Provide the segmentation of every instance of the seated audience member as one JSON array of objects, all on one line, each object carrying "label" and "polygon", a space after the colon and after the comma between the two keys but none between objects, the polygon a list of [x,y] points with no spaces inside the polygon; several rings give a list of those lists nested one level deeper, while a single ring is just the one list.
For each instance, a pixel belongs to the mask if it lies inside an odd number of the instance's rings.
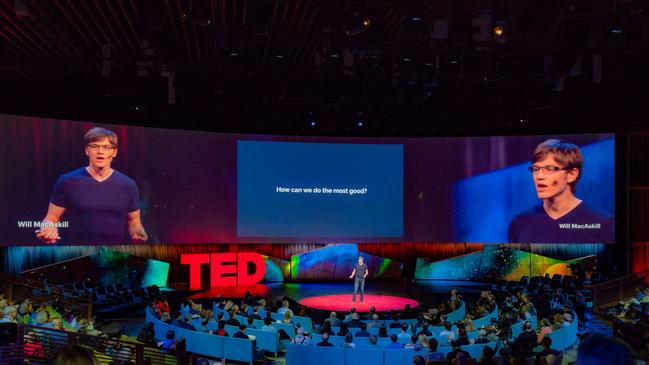
[{"label": "seated audience member", "polygon": [[18,312],[15,306],[9,305],[4,308],[4,316],[0,322],[1,323],[18,323],[17,318]]},{"label": "seated audience member", "polygon": [[461,345],[456,341],[452,341],[451,345],[453,349],[452,351],[447,354],[446,359],[450,361],[456,359],[456,355],[459,353],[463,353],[465,358],[471,358],[470,354],[467,352],[461,349]]},{"label": "seated audience member", "polygon": [[297,344],[306,345],[310,344],[310,340],[308,336],[305,335],[305,331],[303,327],[298,327],[296,337],[291,340],[291,343]]},{"label": "seated audience member", "polygon": [[329,343],[328,338],[329,340],[329,334],[326,332],[322,334],[322,341],[318,343],[317,342],[317,346],[320,346],[333,347],[333,344]]},{"label": "seated audience member", "polygon": [[369,344],[372,346],[376,346],[378,342],[378,340],[377,336],[373,335],[371,335],[368,339]]},{"label": "seated audience member", "polygon": [[413,357],[413,362],[412,360],[413,365],[425,365],[425,363],[426,363],[424,359],[421,355],[417,355]]},{"label": "seated audience member", "polygon": [[99,365],[99,363],[95,357],[92,352],[81,346],[76,344],[68,344],[57,351],[52,360],[51,365]]},{"label": "seated audience member", "polygon": [[578,350],[576,365],[630,365],[635,364],[633,353],[629,345],[619,339],[598,334],[594,334],[589,336],[579,345]]},{"label": "seated audience member", "polygon": [[330,317],[325,320],[325,323],[328,322],[330,323],[330,327],[340,327],[341,322],[340,319],[337,318],[337,314],[334,310],[330,313]]},{"label": "seated audience member", "polygon": [[379,319],[379,315],[375,313],[376,314],[373,314],[371,321],[367,323],[367,328],[379,328],[382,324],[380,320]]},{"label": "seated audience member", "polygon": [[140,331],[137,337],[137,341],[142,343],[147,346],[156,346],[155,334],[154,325],[152,322],[148,322]]},{"label": "seated audience member", "polygon": [[245,335],[246,326],[244,324],[240,324],[242,325],[239,325],[239,331],[235,332],[232,337],[235,338],[249,339],[249,337],[246,333]]},{"label": "seated audience member", "polygon": [[487,334],[485,329],[481,329],[479,330],[478,331],[478,337],[475,339],[474,343],[477,344],[482,344],[487,343],[490,341],[486,338]]},{"label": "seated audience member", "polygon": [[403,348],[403,345],[398,342],[398,337],[396,334],[392,334],[390,337],[390,338],[392,342],[385,347],[387,349],[399,349]]},{"label": "seated audience member", "polygon": [[467,331],[465,327],[463,326],[462,326],[458,328],[458,336],[457,340],[459,345],[463,346],[468,345],[470,344]]},{"label": "seated audience member", "polygon": [[429,341],[429,350],[427,354],[425,356],[426,361],[435,361],[444,360],[445,358],[444,354],[442,352],[438,352],[437,350],[438,346],[438,342],[435,338],[431,338]]},{"label": "seated audience member", "polygon": [[352,307],[349,314],[345,315],[343,322],[346,322],[352,319],[352,315],[355,313],[357,313],[357,311],[355,307]]},{"label": "seated audience member", "polygon": [[254,320],[260,320],[262,319],[260,315],[259,316],[260,311],[260,307],[258,305],[256,308],[255,306],[253,313],[248,317]]},{"label": "seated audience member", "polygon": [[272,325],[272,320],[270,317],[266,317],[265,319],[264,317],[264,325],[261,329],[265,331],[270,331],[277,332],[277,328]]},{"label": "seated audience member", "polygon": [[454,365],[466,365],[467,363],[467,361],[466,361],[469,357],[468,353],[462,352],[458,352],[455,357],[456,358],[451,359],[451,364]]},{"label": "seated audience member", "polygon": [[345,336],[344,340],[343,347],[348,348],[355,348],[356,346],[355,342],[354,344],[353,341],[353,337],[351,333],[349,331]]},{"label": "seated audience member", "polygon": [[367,330],[367,325],[361,321],[360,328],[355,334],[356,337],[370,337],[370,333]]},{"label": "seated audience member", "polygon": [[389,324],[389,328],[401,328],[402,326],[402,325],[399,321],[398,315],[397,317],[396,315],[392,317],[393,322],[392,322]]},{"label": "seated audience member", "polygon": [[254,324],[254,320],[252,317],[252,316],[247,318],[247,328],[256,329],[256,326]]},{"label": "seated audience member", "polygon": [[215,334],[218,336],[229,336],[225,329],[225,322],[219,322],[217,326],[217,331],[213,334]]},{"label": "seated audience member", "polygon": [[277,311],[278,314],[285,315],[283,314],[290,310],[289,307],[289,301],[287,300],[285,300],[281,302],[282,307],[277,310]]},{"label": "seated audience member", "polygon": [[416,350],[414,351],[419,351],[422,349],[422,345],[419,343],[419,339],[417,335],[412,335],[408,343],[403,346],[406,348],[410,348]]},{"label": "seated audience member", "polygon": [[346,322],[343,322],[341,325],[340,330],[337,335],[340,336],[345,336],[348,332],[349,334],[349,329]]},{"label": "seated audience member", "polygon": [[346,323],[349,328],[359,328],[361,323],[364,323],[360,321],[358,313],[353,313],[351,319],[348,321]]},{"label": "seated audience member", "polygon": [[559,356],[560,352],[551,348],[552,346],[552,339],[549,337],[544,337],[541,341],[541,347],[544,348],[540,351],[533,352],[536,357],[537,364],[540,360],[540,359],[545,357],[549,355]]},{"label": "seated audience member", "polygon": [[291,310],[285,312],[282,321],[282,323],[295,325],[293,319],[292,320],[293,314]]},{"label": "seated audience member", "polygon": [[224,322],[228,325],[235,326],[239,327],[238,326],[241,324],[235,317],[235,312],[236,311],[232,310],[228,313],[230,313],[230,318]]},{"label": "seated audience member", "polygon": [[497,364],[494,360],[494,350],[489,346],[484,346],[481,355],[477,364],[478,365],[497,365]]},{"label": "seated audience member", "polygon": [[401,332],[397,335],[400,343],[402,343],[406,342],[410,340],[411,336],[407,331],[408,331],[408,325],[405,323],[403,323],[401,327]]},{"label": "seated audience member", "polygon": [[544,317],[541,321],[541,328],[538,333],[537,338],[537,343],[540,343],[547,334],[552,333],[552,325],[548,319]]},{"label": "seated audience member", "polygon": [[161,352],[166,353],[167,353],[175,349],[175,332],[171,330],[170,330],[166,332],[166,337],[159,345]]},{"label": "seated audience member", "polygon": [[426,323],[424,323],[421,328],[421,329],[418,333],[418,335],[433,336],[432,332],[430,332],[429,327],[430,326]]},{"label": "seated audience member", "polygon": [[378,333],[378,337],[389,337],[388,335],[387,328],[383,325],[382,324],[379,328]]}]

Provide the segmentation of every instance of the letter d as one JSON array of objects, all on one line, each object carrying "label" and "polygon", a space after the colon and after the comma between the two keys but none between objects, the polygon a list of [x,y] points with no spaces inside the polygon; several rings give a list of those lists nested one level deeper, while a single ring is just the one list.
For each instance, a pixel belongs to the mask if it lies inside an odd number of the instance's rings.
[{"label": "letter d", "polygon": [[[263,256],[257,253],[251,252],[246,252],[242,253],[238,253],[238,286],[256,284],[262,280],[265,274],[266,268],[265,262]],[[253,263],[256,269],[254,273],[250,275],[248,273],[248,263]]]}]

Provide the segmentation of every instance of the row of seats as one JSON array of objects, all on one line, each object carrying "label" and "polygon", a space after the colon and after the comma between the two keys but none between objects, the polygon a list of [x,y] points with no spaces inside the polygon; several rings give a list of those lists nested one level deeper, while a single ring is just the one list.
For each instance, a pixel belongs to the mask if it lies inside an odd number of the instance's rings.
[{"label": "row of seats", "polygon": [[[382,365],[411,364],[414,356],[419,355],[425,355],[427,350],[416,351],[413,349],[391,349],[364,347],[349,348],[337,347],[330,347],[308,346],[292,344],[286,344],[286,365],[314,365],[327,364],[346,365],[371,364]],[[473,345],[463,346],[462,349],[470,353],[473,358],[478,358],[482,352],[485,346],[495,347],[496,343],[489,343],[487,344]],[[441,347],[437,350],[445,355],[453,350],[451,347]]]},{"label": "row of seats", "polygon": [[174,331],[176,339],[183,338],[186,340],[186,350],[190,352],[215,358],[223,361],[228,360],[246,362],[252,365],[253,362],[263,357],[263,352],[256,349],[252,340],[221,336],[217,336],[173,326],[162,321],[153,314],[150,308],[146,309],[146,321],[154,324],[156,338],[161,339],[165,338],[168,331]]},{"label": "row of seats", "polygon": [[570,293],[574,292],[577,288],[583,288],[589,285],[593,285],[601,282],[602,278],[601,273],[596,272],[591,274],[590,278],[578,280],[573,275],[565,275],[555,274],[551,277],[535,276],[531,278],[523,275],[519,281],[511,281],[501,280],[493,285],[492,288],[495,292],[512,292],[518,290],[526,290],[527,292],[534,293],[538,291],[543,285],[549,285],[550,288],[554,290],[560,288],[566,292]]}]

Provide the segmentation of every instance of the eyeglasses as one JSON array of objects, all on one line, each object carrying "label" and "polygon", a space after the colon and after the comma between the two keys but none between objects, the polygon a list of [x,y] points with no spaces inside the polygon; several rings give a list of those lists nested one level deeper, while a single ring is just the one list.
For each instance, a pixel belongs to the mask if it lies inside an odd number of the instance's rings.
[{"label": "eyeglasses", "polygon": [[553,174],[558,171],[563,170],[572,170],[568,168],[549,165],[545,165],[547,166],[529,166],[528,169],[532,174],[537,174],[541,169],[546,174]]},{"label": "eyeglasses", "polygon": [[100,149],[105,152],[109,152],[116,148],[117,147],[115,147],[111,145],[102,145],[91,143],[87,145],[88,148],[96,151]]}]

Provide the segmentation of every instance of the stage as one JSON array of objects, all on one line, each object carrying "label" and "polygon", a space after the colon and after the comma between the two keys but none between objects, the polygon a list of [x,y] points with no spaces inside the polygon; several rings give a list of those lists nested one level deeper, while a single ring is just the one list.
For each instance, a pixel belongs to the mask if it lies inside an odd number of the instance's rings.
[{"label": "stage", "polygon": [[356,308],[357,312],[369,312],[372,306],[379,312],[383,312],[403,310],[407,304],[414,308],[418,306],[419,302],[415,300],[403,297],[387,295],[381,295],[365,294],[363,304],[357,295],[357,301],[353,303],[351,294],[338,294],[336,295],[326,295],[310,297],[305,298],[299,301],[300,304],[311,309],[324,310],[330,310],[342,312],[347,311],[352,307]]},{"label": "stage", "polygon": [[[286,297],[305,308],[311,312],[326,311],[349,311],[351,307],[355,307],[359,312],[368,312],[373,305],[378,312],[402,311],[407,303],[412,307],[435,305],[447,299],[452,288],[458,288],[466,298],[478,298],[480,290],[490,289],[489,284],[466,281],[431,280],[412,282],[397,281],[367,282],[365,294],[365,304],[361,304],[358,294],[356,303],[352,302],[353,285],[348,282],[310,283],[274,283],[258,284],[242,287],[214,287],[198,292],[194,292],[188,297],[193,300],[207,303],[220,297],[225,298],[241,298],[247,290],[253,295],[257,295],[268,298],[274,301]],[[174,285],[178,290],[186,289],[186,285]]]}]

